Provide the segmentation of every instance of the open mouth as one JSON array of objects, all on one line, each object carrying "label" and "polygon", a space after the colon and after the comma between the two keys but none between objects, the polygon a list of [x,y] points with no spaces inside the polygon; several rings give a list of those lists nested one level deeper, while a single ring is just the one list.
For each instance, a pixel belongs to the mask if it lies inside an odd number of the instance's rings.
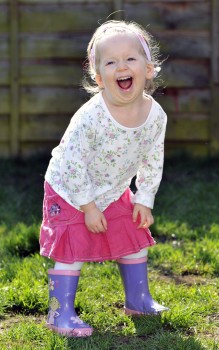
[{"label": "open mouth", "polygon": [[130,88],[132,84],[132,79],[133,81],[132,77],[128,76],[129,77],[124,77],[117,79],[117,82],[120,88],[126,90]]}]

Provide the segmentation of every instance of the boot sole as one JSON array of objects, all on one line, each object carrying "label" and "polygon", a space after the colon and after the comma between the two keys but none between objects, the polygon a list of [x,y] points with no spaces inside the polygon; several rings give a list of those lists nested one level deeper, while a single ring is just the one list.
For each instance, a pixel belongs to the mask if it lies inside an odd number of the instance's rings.
[{"label": "boot sole", "polygon": [[124,306],[124,311],[126,315],[130,316],[134,316],[149,315],[158,315],[162,312],[164,311],[168,311],[170,309],[166,308],[152,313],[147,312],[149,313],[145,313],[140,311],[129,309],[125,307]]},{"label": "boot sole", "polygon": [[94,330],[93,328],[76,328],[72,329],[60,328],[50,325],[47,325],[47,327],[55,332],[60,334],[64,336],[71,337],[86,337],[91,336]]}]

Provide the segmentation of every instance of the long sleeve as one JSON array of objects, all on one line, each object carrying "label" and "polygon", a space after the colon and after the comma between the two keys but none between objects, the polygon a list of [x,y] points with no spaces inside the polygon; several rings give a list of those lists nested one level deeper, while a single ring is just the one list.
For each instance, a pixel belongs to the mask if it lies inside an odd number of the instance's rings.
[{"label": "long sleeve", "polygon": [[63,185],[68,193],[69,198],[73,206],[80,208],[80,206],[88,203],[94,200],[95,195],[94,194],[93,188],[88,172],[88,167],[89,159],[91,155],[92,151],[92,147],[93,141],[95,137],[95,130],[92,130],[92,126],[85,122],[78,122],[77,118],[74,117],[61,142],[62,148],[63,149],[62,158],[60,164],[60,170],[61,180]]},{"label": "long sleeve", "polygon": [[140,167],[137,173],[136,182],[136,186],[138,190],[135,195],[134,202],[144,205],[149,208],[153,209],[155,196],[158,190],[162,176],[163,171],[164,153],[164,141],[166,128],[167,118],[166,114],[162,110],[161,123],[158,125],[156,125],[157,129],[153,142],[149,150],[146,154]]}]

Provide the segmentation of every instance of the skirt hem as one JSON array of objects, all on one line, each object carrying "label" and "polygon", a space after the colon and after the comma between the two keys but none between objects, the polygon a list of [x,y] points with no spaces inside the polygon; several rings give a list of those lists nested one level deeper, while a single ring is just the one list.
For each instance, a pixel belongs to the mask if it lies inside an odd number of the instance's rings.
[{"label": "skirt hem", "polygon": [[148,248],[153,246],[157,243],[155,241],[154,243],[149,245],[145,245],[139,246],[139,248],[138,250],[134,250],[132,249],[122,253],[115,256],[96,257],[88,258],[83,258],[77,257],[73,260],[64,259],[60,257],[54,256],[53,254],[49,255],[48,253],[42,251],[41,250],[40,255],[61,263],[71,264],[77,262],[100,262],[117,260],[127,255],[137,253],[142,249],[144,248]]}]

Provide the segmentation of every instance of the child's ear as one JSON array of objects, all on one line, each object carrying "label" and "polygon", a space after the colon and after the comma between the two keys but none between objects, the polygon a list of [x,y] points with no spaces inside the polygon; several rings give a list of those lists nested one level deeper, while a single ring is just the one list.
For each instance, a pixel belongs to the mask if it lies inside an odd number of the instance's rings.
[{"label": "child's ear", "polygon": [[102,89],[103,87],[103,82],[100,74],[96,74],[95,76],[95,80],[98,86],[98,87]]},{"label": "child's ear", "polygon": [[147,64],[146,69],[146,79],[150,80],[151,79],[154,77],[154,65],[152,64]]}]

